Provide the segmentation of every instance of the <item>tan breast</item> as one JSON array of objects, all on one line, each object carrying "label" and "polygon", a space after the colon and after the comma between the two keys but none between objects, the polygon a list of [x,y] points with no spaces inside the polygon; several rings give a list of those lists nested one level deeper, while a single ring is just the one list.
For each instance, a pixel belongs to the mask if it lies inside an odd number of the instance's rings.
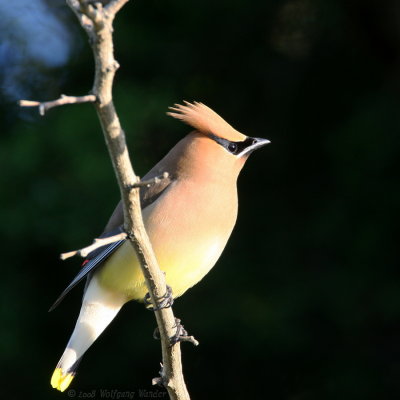
[{"label": "tan breast", "polygon": [[235,224],[237,215],[237,203],[236,186],[231,189],[235,192],[221,191],[220,184],[208,182],[208,187],[199,188],[199,184],[192,181],[184,181],[172,187],[163,200],[147,208],[144,213],[145,224],[158,260],[161,267],[166,273],[166,279],[172,287],[175,294],[179,295],[195,284],[213,267],[223,250]]},{"label": "tan breast", "polygon": [[[236,184],[222,191],[220,183],[207,181],[207,186],[198,186],[202,183],[187,180],[172,184],[156,202],[144,209],[143,216],[146,228],[161,268],[166,274],[167,283],[172,287],[174,297],[179,296],[203,278],[215,264],[222,252],[233,229],[237,215],[237,203]],[[111,256],[106,264],[99,273],[101,283],[113,290],[123,291],[129,299],[142,299],[147,292],[137,259],[130,244],[126,243]]]}]

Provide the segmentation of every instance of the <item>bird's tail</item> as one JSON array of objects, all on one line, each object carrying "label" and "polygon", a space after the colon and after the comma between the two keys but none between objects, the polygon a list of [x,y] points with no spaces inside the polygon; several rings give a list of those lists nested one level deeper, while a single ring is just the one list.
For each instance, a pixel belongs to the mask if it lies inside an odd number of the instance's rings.
[{"label": "bird's tail", "polygon": [[109,324],[114,318],[125,302],[119,296],[115,296],[107,292],[100,288],[95,278],[92,278],[84,297],[80,314],[73,333],[63,354],[55,369],[51,379],[51,385],[62,392],[69,386],[76,373],[77,368],[82,357],[86,351]]}]

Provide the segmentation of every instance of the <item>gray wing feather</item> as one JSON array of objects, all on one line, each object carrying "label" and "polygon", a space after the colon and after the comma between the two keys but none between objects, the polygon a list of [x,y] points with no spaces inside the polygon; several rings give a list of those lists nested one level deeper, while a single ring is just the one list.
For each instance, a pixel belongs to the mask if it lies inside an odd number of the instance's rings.
[{"label": "gray wing feather", "polygon": [[49,312],[55,309],[60,303],[67,294],[92,271],[106,259],[119,247],[126,241],[124,240],[120,240],[109,245],[99,254],[90,260],[83,266],[79,272],[72,281],[65,289],[50,308]]},{"label": "gray wing feather", "polygon": [[[158,199],[163,192],[168,188],[170,184],[174,182],[174,178],[170,172],[168,178],[163,179],[159,182],[149,187],[141,187],[140,192],[141,208],[144,209]],[[123,211],[122,202],[120,201],[115,209],[108,222],[103,232],[106,233],[122,227],[123,223]],[[160,169],[155,167],[141,179],[145,180],[149,180],[155,177],[162,175],[164,169]]]}]

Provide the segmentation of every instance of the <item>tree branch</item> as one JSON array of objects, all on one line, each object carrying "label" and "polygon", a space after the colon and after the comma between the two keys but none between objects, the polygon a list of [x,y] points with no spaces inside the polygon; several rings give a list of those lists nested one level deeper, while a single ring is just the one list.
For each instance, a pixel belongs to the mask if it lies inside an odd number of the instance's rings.
[{"label": "tree branch", "polygon": [[96,100],[96,96],[91,94],[83,96],[69,96],[62,94],[60,98],[52,101],[42,102],[27,100],[20,100],[18,104],[22,107],[39,107],[39,112],[41,116],[44,116],[46,111],[52,108],[68,104],[89,103],[94,103]]},{"label": "tree branch", "polygon": [[[115,60],[113,51],[112,24],[116,14],[128,0],[113,0],[103,7],[101,3],[89,4],[83,0],[66,0],[75,13],[89,36],[95,60],[95,71],[94,84],[91,92],[96,96],[97,100],[95,106],[103,131],[120,189],[124,214],[124,229],[131,241],[138,256],[154,308],[157,309],[157,300],[167,293],[165,277],[159,267],[143,224],[139,194],[139,188],[135,187],[139,181],[133,170],[129,156],[124,133],[115,110],[112,98],[112,87],[115,73],[119,66]],[[182,371],[180,344],[170,345],[170,339],[176,333],[175,320],[171,307],[155,311],[161,338],[163,365],[161,376],[163,384],[166,388],[171,399],[189,399]]]},{"label": "tree branch", "polygon": [[95,238],[92,244],[84,248],[64,253],[60,255],[61,260],[65,260],[76,255],[82,257],[86,257],[90,253],[95,250],[105,245],[113,243],[127,238],[127,234],[124,232],[119,233],[119,234],[103,238]]},{"label": "tree branch", "polygon": [[[112,89],[115,73],[119,66],[114,58],[112,33],[113,29],[112,25],[115,15],[129,0],[114,0],[98,2],[83,0],[66,0],[69,6],[75,14],[83,28],[89,36],[89,42],[93,51],[95,63],[95,73],[93,87],[87,101],[94,102],[120,189],[124,215],[124,230],[129,238],[138,256],[146,283],[154,309],[160,334],[163,360],[160,376],[152,382],[162,383],[168,391],[171,400],[190,400],[183,376],[182,369],[180,343],[171,344],[177,333],[178,328],[171,307],[157,310],[157,299],[163,298],[167,293],[165,277],[159,267],[143,224],[139,194],[139,187],[154,182],[141,182],[134,172],[130,160],[124,134],[114,107],[112,96]],[[62,96],[57,100],[45,103],[22,101],[20,106],[39,106],[42,115],[49,108],[61,105],[82,102],[80,98]],[[105,245],[104,239],[95,239],[94,244],[77,252],[92,251],[98,244]]]}]

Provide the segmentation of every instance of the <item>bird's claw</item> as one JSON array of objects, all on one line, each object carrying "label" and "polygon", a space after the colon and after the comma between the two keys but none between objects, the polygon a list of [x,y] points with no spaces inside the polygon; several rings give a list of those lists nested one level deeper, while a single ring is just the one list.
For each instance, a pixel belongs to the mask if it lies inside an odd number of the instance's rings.
[{"label": "bird's claw", "polygon": [[[185,342],[190,342],[194,345],[196,346],[200,343],[192,336],[189,336],[187,331],[185,330],[183,325],[181,324],[181,320],[177,318],[175,318],[175,322],[176,332],[171,338],[170,336],[170,345],[171,347],[175,345],[177,343],[187,341]],[[160,337],[160,333],[158,327],[156,327],[153,333],[153,338],[159,341]]]},{"label": "bird's claw", "polygon": [[145,298],[144,296],[144,301],[146,309],[150,311],[157,311],[162,309],[171,307],[173,305],[174,301],[172,293],[172,289],[171,287],[167,285],[166,288],[166,293],[162,296],[156,299],[157,303],[156,307],[154,307],[151,301],[150,293],[146,293]]},{"label": "bird's claw", "polygon": [[175,318],[175,323],[176,331],[175,335],[170,338],[170,345],[172,346],[181,341],[183,340],[181,339],[188,336],[188,332],[183,328],[185,327],[181,324],[181,320],[177,318]]}]

